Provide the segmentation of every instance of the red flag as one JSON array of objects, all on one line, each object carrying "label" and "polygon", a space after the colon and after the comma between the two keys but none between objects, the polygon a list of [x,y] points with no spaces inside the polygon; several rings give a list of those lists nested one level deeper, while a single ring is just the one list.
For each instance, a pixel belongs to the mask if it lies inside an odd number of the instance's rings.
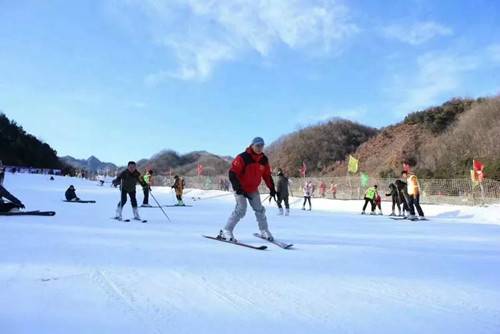
[{"label": "red flag", "polygon": [[482,182],[484,177],[484,171],[485,165],[479,161],[477,160],[473,160],[473,168],[474,172],[476,175],[477,181]]},{"label": "red flag", "polygon": [[408,163],[404,162],[403,163],[403,171],[407,172],[408,174],[410,171],[410,165]]},{"label": "red flag", "polygon": [[473,167],[474,171],[483,171],[485,166],[481,162],[477,160],[473,160]]},{"label": "red flag", "polygon": [[301,176],[304,177],[306,176],[307,167],[305,162],[304,160],[301,168],[300,171]]},{"label": "red flag", "polygon": [[197,172],[198,176],[201,176],[203,172],[204,168],[202,164],[198,164],[197,168]]}]

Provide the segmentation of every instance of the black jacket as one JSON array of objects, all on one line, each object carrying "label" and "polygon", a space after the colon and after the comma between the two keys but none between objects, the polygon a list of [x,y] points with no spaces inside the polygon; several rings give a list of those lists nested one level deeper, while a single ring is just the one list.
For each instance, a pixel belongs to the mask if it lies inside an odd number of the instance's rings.
[{"label": "black jacket", "polygon": [[116,179],[112,181],[114,185],[120,185],[120,187],[122,191],[131,192],[135,192],[136,190],[136,186],[139,182],[139,184],[144,187],[147,187],[147,185],[141,177],[140,173],[136,170],[132,173],[127,169],[126,169],[118,175]]},{"label": "black jacket", "polygon": [[22,206],[22,202],[14,196],[7,191],[1,184],[0,186],[0,203],[4,203],[3,198],[5,198],[7,199],[18,206]]},{"label": "black jacket", "polygon": [[284,175],[282,174],[278,174],[277,189],[277,193],[279,197],[283,198],[289,196],[289,182],[288,178]]},{"label": "black jacket", "polygon": [[65,193],[66,200],[70,201],[76,198],[78,198],[76,194],[76,193],[75,189],[68,188]]}]

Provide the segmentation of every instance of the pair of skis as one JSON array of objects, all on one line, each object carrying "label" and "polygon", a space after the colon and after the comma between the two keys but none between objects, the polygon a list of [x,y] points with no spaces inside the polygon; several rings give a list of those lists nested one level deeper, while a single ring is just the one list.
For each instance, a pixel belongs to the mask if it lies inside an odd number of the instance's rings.
[{"label": "pair of skis", "polygon": [[413,222],[418,221],[427,221],[430,219],[424,218],[420,218],[416,217],[411,219],[407,217],[396,217],[392,216],[391,219],[400,221],[404,220],[413,221]]},{"label": "pair of skis", "polygon": [[[131,222],[131,219],[122,219],[114,217],[110,218],[112,219],[120,222]],[[143,223],[147,223],[148,222],[147,220],[137,219],[134,218],[134,222],[135,221]]]},{"label": "pair of skis", "polygon": [[[202,236],[204,237],[213,240],[219,241],[236,245],[248,248],[259,250],[265,250],[268,248],[265,245],[257,246],[245,243],[238,241],[232,241],[224,239],[219,236],[215,237],[204,235]],[[254,233],[253,235],[258,238],[265,240],[281,248],[285,249],[289,249],[294,246],[291,244],[276,240],[275,239],[271,241],[263,237],[259,234],[258,233]]]},{"label": "pair of skis", "polygon": [[[192,207],[192,205],[163,205],[160,207]],[[141,208],[159,208],[159,206],[145,206],[141,205]]]},{"label": "pair of skis", "polygon": [[83,200],[73,201],[63,200],[63,202],[74,203],[96,203],[96,201],[94,200]]},{"label": "pair of skis", "polygon": [[36,210],[34,211],[27,211],[7,212],[0,212],[0,216],[55,216],[56,212],[54,211],[44,211]]}]

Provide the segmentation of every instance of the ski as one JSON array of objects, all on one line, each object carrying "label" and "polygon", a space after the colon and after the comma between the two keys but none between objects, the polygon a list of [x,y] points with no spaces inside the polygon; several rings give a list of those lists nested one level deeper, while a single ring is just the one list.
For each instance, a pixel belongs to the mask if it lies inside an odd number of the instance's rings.
[{"label": "ski", "polygon": [[253,234],[253,235],[258,238],[265,240],[280,247],[284,249],[289,249],[294,246],[291,244],[276,240],[271,241],[267,239],[262,237],[260,234],[256,233]]},{"label": "ski", "polygon": [[192,205],[164,205],[161,207],[192,207]]},{"label": "ski", "polygon": [[[131,222],[131,219],[121,219],[114,217],[111,218],[111,219],[122,222]],[[146,223],[149,221],[145,220],[138,219],[134,219],[132,220],[137,221],[142,223]]]},{"label": "ski", "polygon": [[203,237],[214,240],[218,241],[232,244],[240,246],[258,250],[266,250],[267,248],[268,247],[264,245],[260,246],[255,246],[248,244],[236,241],[237,242],[225,240],[217,237],[202,235]]},{"label": "ski", "polygon": [[53,216],[57,213],[53,211],[41,211],[37,210],[35,211],[30,211],[6,212],[0,212],[0,215],[3,216]]},{"label": "ski", "polygon": [[414,221],[419,221],[419,219],[418,218],[412,219],[410,219],[406,217],[390,217],[391,219],[399,221],[405,220]]},{"label": "ski", "polygon": [[63,200],[63,202],[74,203],[96,203],[96,201],[94,200],[85,200],[73,201]]}]

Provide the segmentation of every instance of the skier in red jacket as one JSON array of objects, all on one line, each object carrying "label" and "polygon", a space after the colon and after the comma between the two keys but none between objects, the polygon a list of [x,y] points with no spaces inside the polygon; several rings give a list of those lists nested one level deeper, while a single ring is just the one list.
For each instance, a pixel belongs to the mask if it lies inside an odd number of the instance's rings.
[{"label": "skier in red jacket", "polygon": [[251,145],[246,150],[235,158],[229,171],[229,178],[235,192],[236,206],[226,225],[221,233],[221,237],[227,240],[236,241],[233,234],[233,231],[237,223],[245,216],[247,208],[247,200],[254,211],[257,219],[260,231],[262,237],[272,241],[273,237],[269,230],[264,208],[261,203],[260,195],[258,188],[263,178],[270,191],[270,196],[275,198],[276,194],[275,186],[271,174],[271,169],[267,158],[263,152],[264,144],[264,139],[257,137],[252,140]]}]

